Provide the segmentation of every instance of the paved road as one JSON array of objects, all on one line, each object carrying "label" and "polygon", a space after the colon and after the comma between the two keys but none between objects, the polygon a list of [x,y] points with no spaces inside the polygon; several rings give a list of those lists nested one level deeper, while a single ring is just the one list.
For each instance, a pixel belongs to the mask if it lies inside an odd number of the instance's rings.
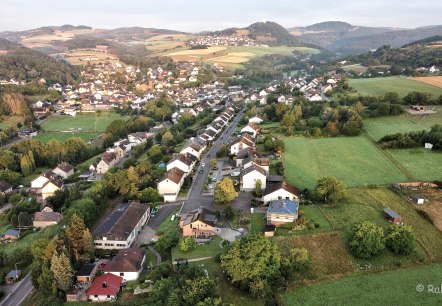
[{"label": "paved road", "polygon": [[33,289],[34,288],[32,284],[31,278],[31,274],[29,272],[28,275],[19,282],[13,286],[16,288],[10,287],[13,288],[13,292],[6,297],[0,304],[0,306],[19,306],[30,293]]},{"label": "paved road", "polygon": [[[206,154],[201,160],[200,166],[196,169],[196,173],[193,180],[192,185],[188,193],[182,212],[188,212],[197,209],[201,206],[208,207],[213,207],[213,197],[202,197],[202,192],[208,176],[210,171],[210,159],[216,158],[216,154],[219,150],[223,142],[227,141],[230,136],[232,135],[236,128],[244,113],[245,109],[241,110],[230,124],[212,145],[208,152]],[[205,167],[202,167],[202,163],[205,163]],[[202,173],[200,173],[200,169],[204,169]]]}]

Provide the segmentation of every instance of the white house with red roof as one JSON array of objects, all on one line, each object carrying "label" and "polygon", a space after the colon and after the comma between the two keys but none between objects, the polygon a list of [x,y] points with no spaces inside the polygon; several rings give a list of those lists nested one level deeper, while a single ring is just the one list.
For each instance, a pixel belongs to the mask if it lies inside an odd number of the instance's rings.
[{"label": "white house with red roof", "polygon": [[96,277],[87,292],[88,299],[94,302],[102,302],[113,301],[117,299],[118,294],[121,289],[122,281],[123,283],[123,278],[110,273],[106,273],[106,274]]}]

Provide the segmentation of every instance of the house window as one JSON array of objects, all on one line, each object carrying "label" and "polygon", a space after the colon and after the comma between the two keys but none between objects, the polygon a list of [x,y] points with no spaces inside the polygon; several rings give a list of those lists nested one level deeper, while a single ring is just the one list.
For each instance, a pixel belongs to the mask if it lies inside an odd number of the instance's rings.
[{"label": "house window", "polygon": [[281,200],[283,198],[280,196],[278,196],[278,200]]},{"label": "house window", "polygon": [[121,271],[120,276],[124,276],[124,272],[122,272]]},{"label": "house window", "polygon": [[95,298],[98,298],[98,295],[94,295]]},{"label": "house window", "polygon": [[110,295],[107,295],[108,300],[110,297]]}]

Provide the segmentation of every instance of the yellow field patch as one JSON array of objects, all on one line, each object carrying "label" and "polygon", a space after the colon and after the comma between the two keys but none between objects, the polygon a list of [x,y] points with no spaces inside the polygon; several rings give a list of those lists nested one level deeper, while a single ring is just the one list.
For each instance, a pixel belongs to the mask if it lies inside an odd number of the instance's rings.
[{"label": "yellow field patch", "polygon": [[187,50],[175,52],[169,54],[167,55],[172,57],[175,56],[190,56],[207,55],[216,52],[222,51],[227,49],[227,47],[210,47],[206,49],[199,49]]},{"label": "yellow field patch", "polygon": [[193,37],[191,35],[183,34],[161,34],[163,35],[158,35],[151,37],[145,40],[148,42],[158,41],[175,40],[183,41],[189,39],[189,37]]},{"label": "yellow field patch", "polygon": [[223,56],[210,59],[212,61],[216,62],[235,63],[243,63],[248,61],[249,59],[248,57],[244,57],[234,56],[226,55],[228,56]]},{"label": "yellow field patch", "polygon": [[247,52],[235,52],[227,54],[230,56],[245,57],[251,57],[255,56],[255,54]]},{"label": "yellow field patch", "polygon": [[97,52],[93,51],[85,50],[75,50],[75,51],[59,54],[63,56],[64,56],[65,60],[67,60],[70,64],[75,65],[86,65],[88,61],[88,59],[93,58],[98,58],[98,60],[89,61],[92,63],[97,63],[103,61],[109,61],[113,63],[117,62],[119,61],[117,57],[113,54]]},{"label": "yellow field patch", "polygon": [[432,77],[420,77],[410,78],[413,80],[417,81],[431,85],[441,88],[442,88],[442,76],[434,76]]}]

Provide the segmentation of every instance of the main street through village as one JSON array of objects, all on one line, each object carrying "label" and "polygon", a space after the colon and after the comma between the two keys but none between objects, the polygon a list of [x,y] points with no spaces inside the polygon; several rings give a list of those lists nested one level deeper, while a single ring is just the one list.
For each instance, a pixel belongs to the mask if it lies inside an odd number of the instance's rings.
[{"label": "main street through village", "polygon": [[212,145],[201,161],[199,166],[196,170],[191,187],[189,190],[186,201],[184,201],[184,205],[181,212],[184,213],[197,209],[201,207],[212,208],[214,207],[214,200],[213,196],[203,196],[202,193],[211,169],[210,162],[212,159],[216,159],[216,154],[220,149],[223,142],[227,142],[229,138],[234,132],[244,113],[244,108],[237,115],[231,123],[217,139]]}]

